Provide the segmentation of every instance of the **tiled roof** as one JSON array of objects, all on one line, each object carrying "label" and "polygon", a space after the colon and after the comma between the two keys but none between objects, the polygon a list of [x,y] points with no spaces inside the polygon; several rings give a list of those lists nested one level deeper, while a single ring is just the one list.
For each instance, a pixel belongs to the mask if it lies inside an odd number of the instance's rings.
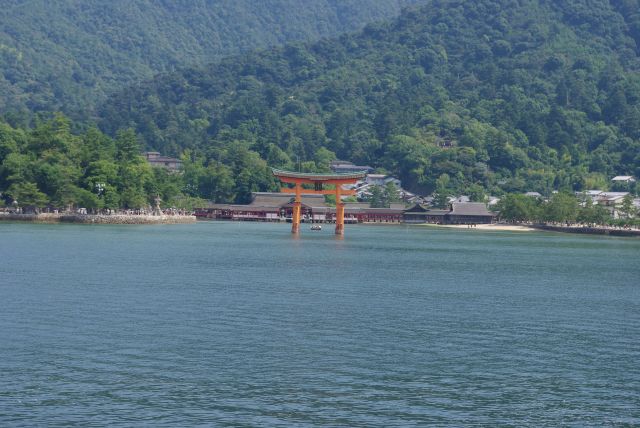
[{"label": "tiled roof", "polygon": [[630,192],[603,192],[598,195],[599,200],[600,199],[604,199],[609,200],[621,198],[624,198]]},{"label": "tiled roof", "polygon": [[413,211],[407,212],[406,210],[403,214],[407,216],[443,216],[449,214],[450,210],[428,210],[426,211]]},{"label": "tiled roof", "polygon": [[467,203],[453,203],[452,206],[451,215],[474,216],[493,216],[494,214],[489,211],[484,203],[472,202]]},{"label": "tiled roof", "polygon": [[404,210],[403,209],[385,208],[369,208],[362,210],[365,212],[370,213],[391,214],[402,214]]},{"label": "tiled roof", "polygon": [[427,208],[417,203],[411,207],[404,211],[407,212],[414,212],[423,213],[427,211]]},{"label": "tiled roof", "polygon": [[353,208],[351,209],[360,208],[370,208],[370,203],[368,202],[346,202],[345,204],[345,208]]},{"label": "tiled roof", "polygon": [[250,205],[269,206],[280,206],[288,203],[293,197],[293,195],[284,193],[258,192],[253,194],[254,197]]},{"label": "tiled roof", "polygon": [[[293,204],[294,196],[291,194],[283,193],[255,192],[253,201],[249,204],[253,207],[280,207]],[[325,200],[323,195],[307,195],[303,194],[301,198],[301,204],[308,206],[325,206]]]}]

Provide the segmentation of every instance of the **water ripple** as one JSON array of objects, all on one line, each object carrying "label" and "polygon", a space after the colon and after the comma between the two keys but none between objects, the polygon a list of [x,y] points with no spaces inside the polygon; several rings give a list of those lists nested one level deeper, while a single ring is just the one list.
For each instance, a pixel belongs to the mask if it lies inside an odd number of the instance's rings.
[{"label": "water ripple", "polygon": [[640,290],[637,240],[545,235],[473,233],[396,228],[350,227],[344,242],[322,232],[292,241],[285,225],[206,223],[193,226],[131,228],[23,225],[0,224],[0,424],[4,426],[266,426],[495,426],[629,426],[640,425]]}]

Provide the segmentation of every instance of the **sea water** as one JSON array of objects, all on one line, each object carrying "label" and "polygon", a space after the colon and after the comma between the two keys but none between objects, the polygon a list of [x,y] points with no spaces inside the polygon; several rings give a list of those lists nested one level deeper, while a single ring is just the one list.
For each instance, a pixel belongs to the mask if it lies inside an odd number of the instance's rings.
[{"label": "sea water", "polygon": [[329,227],[319,232],[303,227],[299,238],[291,235],[287,224],[204,222],[193,225],[135,226],[40,225],[0,223],[0,426],[284,426],[413,426],[420,425],[609,426],[640,425],[640,240],[545,233],[488,232],[477,230],[447,230],[416,226],[347,226],[344,239],[337,238]]}]

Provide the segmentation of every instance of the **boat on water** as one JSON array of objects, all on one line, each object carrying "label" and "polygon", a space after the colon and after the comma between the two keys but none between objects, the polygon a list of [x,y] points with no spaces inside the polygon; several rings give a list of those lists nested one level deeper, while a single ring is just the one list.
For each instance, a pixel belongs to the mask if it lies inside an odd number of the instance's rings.
[{"label": "boat on water", "polygon": [[322,226],[319,224],[313,224],[310,229],[315,231],[319,231],[322,230]]}]

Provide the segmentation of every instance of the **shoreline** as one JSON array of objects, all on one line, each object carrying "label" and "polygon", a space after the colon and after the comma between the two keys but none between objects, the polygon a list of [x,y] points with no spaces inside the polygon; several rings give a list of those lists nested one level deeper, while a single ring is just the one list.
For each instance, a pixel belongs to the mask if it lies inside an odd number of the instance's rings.
[{"label": "shoreline", "polygon": [[469,227],[468,225],[441,224],[425,223],[415,224],[416,226],[427,227],[432,227],[454,229],[472,230],[493,231],[502,231],[525,232],[531,232],[539,230],[528,225],[506,224],[495,223],[489,224],[477,224],[473,227]]},{"label": "shoreline", "polygon": [[6,221],[25,222],[49,224],[60,223],[89,224],[133,225],[158,224],[191,224],[196,223],[196,217],[184,215],[163,215],[159,216],[147,215],[139,215],[117,214],[110,215],[92,214],[74,214],[62,213],[54,214],[50,213],[32,214],[12,214],[0,213],[0,221]]},{"label": "shoreline", "polygon": [[574,226],[557,226],[541,224],[534,224],[530,225],[520,224],[502,224],[498,223],[490,224],[478,224],[474,227],[468,227],[468,225],[446,225],[425,223],[416,225],[421,226],[454,229],[493,231],[530,232],[550,232],[576,234],[598,235],[603,236],[630,237],[640,237],[640,230],[636,229],[625,229],[602,227]]},{"label": "shoreline", "polygon": [[539,224],[541,225],[533,225],[534,230],[556,232],[562,233],[583,234],[607,236],[628,237],[640,237],[640,229],[627,229],[603,227],[578,226],[558,226]]},{"label": "shoreline", "polygon": [[[201,221],[224,221],[226,220],[200,219],[193,215],[163,215],[159,216],[149,215],[121,214],[104,215],[100,214],[46,213],[34,214],[12,214],[0,212],[0,221],[46,224],[66,223],[73,224],[135,225],[186,224],[194,224]],[[477,224],[472,228],[465,224],[406,223],[389,223],[368,222],[350,225],[354,226],[361,225],[386,226],[414,226],[447,229],[512,232],[550,232],[621,237],[640,237],[640,229],[628,229],[582,226],[560,226],[540,224],[507,224],[503,223]]]}]

